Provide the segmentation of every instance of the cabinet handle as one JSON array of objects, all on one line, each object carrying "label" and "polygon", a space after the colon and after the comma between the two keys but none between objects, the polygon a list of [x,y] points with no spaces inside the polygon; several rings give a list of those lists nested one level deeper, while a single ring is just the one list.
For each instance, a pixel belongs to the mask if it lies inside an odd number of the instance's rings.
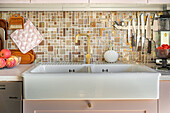
[{"label": "cabinet handle", "polygon": [[93,107],[91,102],[89,100],[87,103],[89,109],[91,109]]},{"label": "cabinet handle", "polygon": [[9,99],[18,99],[18,97],[9,97]]},{"label": "cabinet handle", "polygon": [[0,90],[5,90],[5,88],[6,90],[5,85],[0,85]]}]

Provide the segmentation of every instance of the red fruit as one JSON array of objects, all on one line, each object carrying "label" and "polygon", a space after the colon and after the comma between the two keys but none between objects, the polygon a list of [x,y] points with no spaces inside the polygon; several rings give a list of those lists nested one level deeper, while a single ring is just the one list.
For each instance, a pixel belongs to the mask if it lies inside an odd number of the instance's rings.
[{"label": "red fruit", "polygon": [[15,65],[19,64],[19,58],[15,56],[12,55],[10,58],[14,58],[16,62],[15,61]]},{"label": "red fruit", "polygon": [[0,68],[2,68],[6,66],[6,63],[4,59],[2,58],[0,58]]},{"label": "red fruit", "polygon": [[165,46],[164,49],[168,49],[168,46]]},{"label": "red fruit", "polygon": [[170,49],[170,45],[169,44],[168,49]]},{"label": "red fruit", "polygon": [[162,47],[167,46],[169,45],[167,44],[162,44]]},{"label": "red fruit", "polygon": [[6,64],[8,68],[14,67],[16,62],[17,61],[13,58],[9,58],[6,60]]},{"label": "red fruit", "polygon": [[163,48],[164,49],[168,49],[168,44],[162,44],[161,48],[162,46]]},{"label": "red fruit", "polygon": [[7,49],[2,49],[0,53],[0,57],[5,58],[9,58],[11,55],[11,51]]},{"label": "red fruit", "polygon": [[163,47],[159,47],[156,49],[163,49]]}]

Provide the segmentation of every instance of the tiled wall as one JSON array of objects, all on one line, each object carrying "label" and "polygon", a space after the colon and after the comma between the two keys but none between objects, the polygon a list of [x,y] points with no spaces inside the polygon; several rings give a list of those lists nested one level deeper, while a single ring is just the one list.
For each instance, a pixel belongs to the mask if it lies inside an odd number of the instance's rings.
[{"label": "tiled wall", "polygon": [[[104,62],[103,54],[108,50],[109,46],[109,41],[112,41],[113,49],[119,53],[119,61],[127,61],[132,60],[136,52],[132,52],[130,46],[126,44],[127,34],[127,30],[116,30],[112,28],[113,21],[117,21],[118,23],[124,20],[124,18],[136,18],[136,13],[143,13],[146,15],[149,13],[153,14],[158,12],[71,12],[45,12],[47,11],[39,12],[35,11],[33,12],[0,12],[0,18],[7,20],[14,14],[19,14],[25,18],[25,19],[29,18],[41,33],[43,37],[43,41],[39,46],[33,49],[37,55],[37,61],[44,62],[55,62],[59,61],[74,62],[83,62],[85,56],[87,52],[87,37],[79,37],[77,45],[75,42],[75,38],[76,34],[83,33],[88,33],[90,36],[90,51],[92,55],[92,62]],[[9,36],[8,45],[8,48],[11,49],[17,48]],[[9,35],[14,31],[12,30],[8,30]],[[126,21],[124,25],[127,25]]]}]

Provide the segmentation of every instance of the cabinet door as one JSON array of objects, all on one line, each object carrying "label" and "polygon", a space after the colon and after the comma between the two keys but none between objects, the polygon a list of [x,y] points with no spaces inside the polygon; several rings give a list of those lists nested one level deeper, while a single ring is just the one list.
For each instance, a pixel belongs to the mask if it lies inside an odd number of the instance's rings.
[{"label": "cabinet door", "polygon": [[23,113],[157,113],[157,100],[131,100],[127,101],[123,100],[118,101],[110,100],[102,100],[104,101],[99,100],[95,101],[75,100],[71,101],[67,100],[23,100]]},{"label": "cabinet door", "polygon": [[159,107],[159,113],[170,113],[170,81],[161,81],[160,84],[160,92]]},{"label": "cabinet door", "polygon": [[0,82],[0,98],[3,98],[5,100],[21,100],[22,98],[22,82]]},{"label": "cabinet door", "polygon": [[148,0],[148,3],[153,4],[169,4],[170,2],[170,0]]},{"label": "cabinet door", "polygon": [[31,3],[88,3],[88,0],[31,0]]},{"label": "cabinet door", "polygon": [[90,3],[136,3],[134,4],[139,3],[147,3],[147,0],[90,0]]},{"label": "cabinet door", "polygon": [[22,113],[22,82],[0,82],[0,113]]},{"label": "cabinet door", "polygon": [[30,3],[30,0],[0,0],[0,3]]}]

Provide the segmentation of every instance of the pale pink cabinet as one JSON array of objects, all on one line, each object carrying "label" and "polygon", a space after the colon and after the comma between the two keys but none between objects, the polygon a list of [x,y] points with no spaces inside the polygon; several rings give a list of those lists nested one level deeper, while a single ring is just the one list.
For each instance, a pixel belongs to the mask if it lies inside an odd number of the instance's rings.
[{"label": "pale pink cabinet", "polygon": [[136,3],[134,4],[139,3],[147,3],[147,0],[90,0],[90,3]]},{"label": "pale pink cabinet", "polygon": [[0,3],[30,3],[30,0],[0,0]]},{"label": "pale pink cabinet", "polygon": [[151,4],[170,4],[170,0],[148,0],[148,3]]},{"label": "pale pink cabinet", "polygon": [[159,107],[159,113],[170,113],[170,81],[161,81],[160,84],[160,92]]},{"label": "pale pink cabinet", "polygon": [[31,3],[88,3],[88,0],[31,0]]},{"label": "pale pink cabinet", "polygon": [[125,100],[127,101],[123,100],[92,100],[88,101],[82,100],[23,100],[23,113],[157,113],[157,100]]}]

